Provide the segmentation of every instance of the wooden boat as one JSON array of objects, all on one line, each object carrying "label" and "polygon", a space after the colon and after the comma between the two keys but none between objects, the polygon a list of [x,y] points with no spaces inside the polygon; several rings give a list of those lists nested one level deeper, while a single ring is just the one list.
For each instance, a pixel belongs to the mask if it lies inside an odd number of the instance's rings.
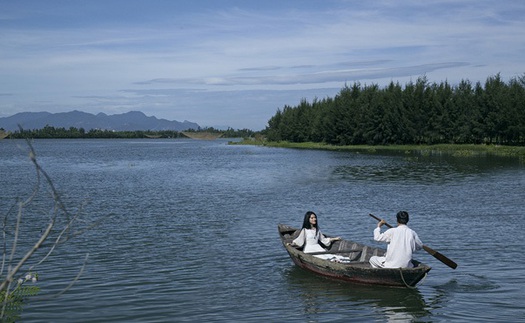
[{"label": "wooden boat", "polygon": [[432,268],[416,260],[412,260],[414,268],[374,268],[368,263],[371,256],[381,256],[385,253],[384,249],[371,247],[348,240],[335,241],[326,252],[326,254],[333,254],[348,257],[349,262],[336,262],[315,257],[315,255],[321,253],[305,253],[298,249],[288,244],[299,235],[300,229],[295,228],[282,224],[278,224],[278,231],[283,245],[294,263],[300,267],[320,275],[354,283],[400,287],[413,287],[424,278]]}]

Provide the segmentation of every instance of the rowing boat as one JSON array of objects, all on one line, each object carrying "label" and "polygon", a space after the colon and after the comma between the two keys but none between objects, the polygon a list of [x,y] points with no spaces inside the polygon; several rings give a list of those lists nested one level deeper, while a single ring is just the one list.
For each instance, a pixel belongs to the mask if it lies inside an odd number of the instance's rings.
[{"label": "rowing boat", "polygon": [[369,262],[370,257],[375,256],[384,256],[385,250],[381,248],[377,248],[342,239],[343,240],[333,242],[329,249],[323,253],[343,256],[347,257],[348,261],[342,262],[333,261],[316,257],[317,253],[305,253],[289,244],[300,234],[300,229],[279,223],[278,230],[281,241],[293,262],[300,267],[320,275],[336,279],[355,283],[399,287],[413,287],[424,278],[432,268],[416,260],[412,260],[414,268],[373,268]]}]

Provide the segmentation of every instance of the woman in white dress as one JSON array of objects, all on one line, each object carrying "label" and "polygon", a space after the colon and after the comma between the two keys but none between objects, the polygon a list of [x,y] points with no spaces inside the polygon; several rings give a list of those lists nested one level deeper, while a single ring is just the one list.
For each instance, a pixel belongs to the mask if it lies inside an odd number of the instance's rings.
[{"label": "woman in white dress", "polygon": [[[291,245],[295,247],[304,247],[302,252],[308,253],[323,252],[327,251],[321,244],[327,247],[329,247],[333,241],[341,240],[341,237],[328,238],[321,233],[318,225],[317,216],[313,211],[308,211],[305,215],[301,231],[298,237],[292,241]],[[338,256],[333,254],[320,254],[315,256],[323,259],[327,259],[335,261],[339,261],[344,260],[345,257]]]}]

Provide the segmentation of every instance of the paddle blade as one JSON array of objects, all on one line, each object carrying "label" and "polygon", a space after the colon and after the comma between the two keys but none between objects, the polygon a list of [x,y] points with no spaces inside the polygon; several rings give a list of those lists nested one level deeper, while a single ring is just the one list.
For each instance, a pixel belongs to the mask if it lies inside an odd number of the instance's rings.
[{"label": "paddle blade", "polygon": [[424,245],[423,248],[426,251],[434,257],[446,265],[453,269],[455,269],[457,268],[457,264],[453,261],[440,253],[434,250],[429,247]]}]

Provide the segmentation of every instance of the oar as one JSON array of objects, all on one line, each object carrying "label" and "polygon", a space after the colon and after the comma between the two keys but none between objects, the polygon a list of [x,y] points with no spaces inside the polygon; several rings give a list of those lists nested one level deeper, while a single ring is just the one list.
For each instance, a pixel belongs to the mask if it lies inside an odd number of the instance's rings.
[{"label": "oar", "polygon": [[[456,269],[457,265],[456,263],[442,254],[435,250],[425,245],[423,245],[423,249],[431,255],[437,259],[453,269]],[[372,214],[368,214],[372,217],[378,221],[381,221],[381,219],[377,217]],[[389,224],[385,222],[385,225],[390,228],[392,228],[393,227]]]}]

